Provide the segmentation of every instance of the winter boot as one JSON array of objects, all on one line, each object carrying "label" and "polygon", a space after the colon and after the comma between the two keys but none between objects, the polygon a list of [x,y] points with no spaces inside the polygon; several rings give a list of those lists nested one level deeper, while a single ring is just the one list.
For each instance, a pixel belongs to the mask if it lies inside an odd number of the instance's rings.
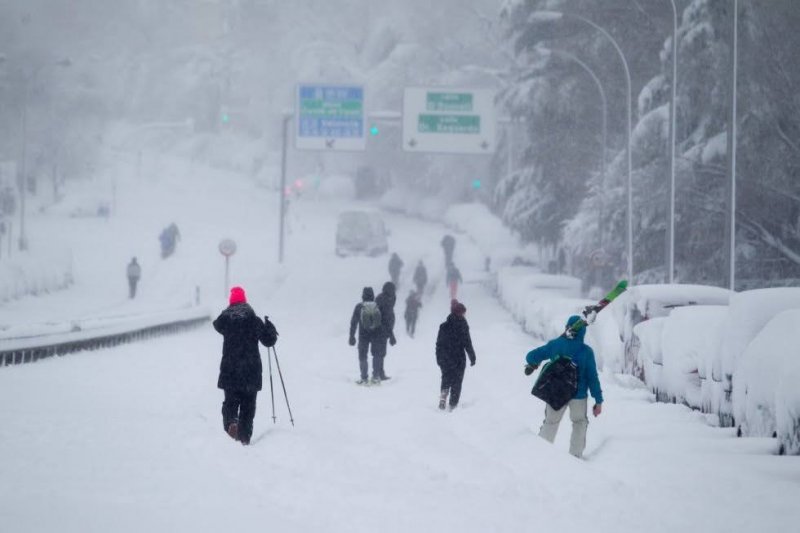
[{"label": "winter boot", "polygon": [[233,421],[228,425],[227,430],[228,435],[235,440],[239,440],[238,433],[238,423],[237,421]]},{"label": "winter boot", "polygon": [[370,384],[375,385],[380,385],[381,381],[382,380],[378,377],[374,377],[370,380]]},{"label": "winter boot", "polygon": [[361,385],[369,385],[370,382],[368,378],[364,377],[365,378],[362,378],[357,381],[356,380],[356,384]]},{"label": "winter boot", "polygon": [[440,410],[444,410],[446,406],[448,392],[450,392],[447,390],[442,390],[440,394],[439,407]]}]

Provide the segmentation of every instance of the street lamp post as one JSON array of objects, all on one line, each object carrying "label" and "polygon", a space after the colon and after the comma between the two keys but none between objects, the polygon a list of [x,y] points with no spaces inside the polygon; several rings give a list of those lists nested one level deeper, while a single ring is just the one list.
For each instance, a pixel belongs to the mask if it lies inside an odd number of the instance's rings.
[{"label": "street lamp post", "polygon": [[726,228],[727,246],[729,255],[728,260],[728,266],[729,270],[727,274],[729,289],[735,291],[735,258],[736,224],[736,179],[737,119],[737,93],[738,71],[738,0],[733,1],[733,28],[731,54],[732,67],[731,92],[731,103],[727,143],[729,162],[729,195],[727,205],[728,224]]},{"label": "street lamp post", "polygon": [[562,17],[573,18],[589,25],[604,35],[612,44],[620,58],[626,75],[627,103],[627,146],[626,150],[627,168],[627,234],[626,238],[627,278],[632,281],[633,275],[633,235],[632,202],[632,160],[631,156],[632,130],[632,85],[629,67],[626,59],[619,45],[609,32],[588,18],[572,13],[566,13],[554,11],[538,11],[532,14],[532,19],[541,18],[548,20],[557,20]]},{"label": "street lamp post", "polygon": [[[600,184],[601,196],[604,189],[606,174],[607,134],[607,102],[606,93],[602,84],[599,78],[593,70],[583,61],[573,54],[563,50],[559,50],[549,49],[552,53],[566,58],[578,64],[584,71],[588,73],[594,82],[598,90],[601,99],[602,113],[601,141],[602,145],[601,162],[601,180]],[[599,248],[602,249],[604,244],[604,235],[602,229],[603,222],[605,217],[604,210],[604,201],[601,197],[598,218],[598,226]]]},{"label": "street lamp post", "polygon": [[674,0],[670,0],[673,14],[672,55],[672,76],[670,104],[669,141],[670,154],[669,161],[669,168],[670,182],[667,232],[668,236],[667,253],[668,257],[667,266],[667,282],[671,284],[674,280],[675,264],[674,260],[675,250],[675,204],[676,182],[675,178],[676,120],[676,96],[677,74],[677,42],[678,22],[677,9]]}]

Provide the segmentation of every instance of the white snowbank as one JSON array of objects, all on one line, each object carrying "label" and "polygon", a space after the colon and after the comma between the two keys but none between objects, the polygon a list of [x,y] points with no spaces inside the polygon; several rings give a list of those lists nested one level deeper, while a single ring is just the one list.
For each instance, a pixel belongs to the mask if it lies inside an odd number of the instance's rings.
[{"label": "white snowbank", "polygon": [[746,348],[733,376],[733,401],[734,415],[744,435],[757,436],[770,436],[776,433],[786,447],[796,453],[800,450],[800,389],[797,385],[800,380],[800,358],[794,333],[800,329],[800,309],[791,309],[777,314],[759,332]]}]

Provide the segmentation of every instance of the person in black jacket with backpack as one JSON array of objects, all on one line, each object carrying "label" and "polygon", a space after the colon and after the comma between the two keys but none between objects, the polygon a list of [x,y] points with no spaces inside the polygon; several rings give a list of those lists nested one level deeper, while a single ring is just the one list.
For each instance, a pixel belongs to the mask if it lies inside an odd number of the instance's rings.
[{"label": "person in black jacket with backpack", "polygon": [[358,328],[358,354],[360,370],[360,380],[356,383],[364,385],[368,384],[368,366],[367,355],[371,348],[373,359],[373,382],[380,383],[380,373],[376,364],[376,343],[382,324],[381,313],[375,301],[374,292],[371,287],[364,287],[362,291],[362,301],[355,306],[351,319],[350,325],[349,344],[352,346],[356,345],[356,332]]},{"label": "person in black jacket with backpack", "polygon": [[394,308],[396,301],[396,285],[388,280],[382,287],[382,292],[376,297],[375,301],[381,313],[381,319],[382,325],[374,343],[374,355],[373,359],[374,371],[378,376],[380,381],[391,379],[385,373],[384,366],[384,362],[387,352],[387,342],[393,347],[396,343],[396,339],[394,334],[395,318]]},{"label": "person in black jacket with backpack", "polygon": [[224,337],[218,382],[218,388],[223,389],[225,396],[222,406],[223,427],[229,436],[245,445],[249,444],[252,435],[257,393],[262,389],[262,363],[258,343],[271,348],[276,344],[278,334],[274,326],[266,316],[263,322],[247,302],[244,290],[240,287],[233,287],[230,292],[229,305],[213,323],[213,327]]},{"label": "person in black jacket with backpack", "polygon": [[465,318],[466,308],[463,304],[454,299],[451,302],[451,311],[445,322],[440,325],[436,343],[436,358],[442,374],[441,379],[439,408],[443,410],[447,403],[449,394],[449,406],[451,411],[458,405],[466,366],[466,358],[469,357],[471,367],[476,364],[476,355],[472,345],[468,324]]}]

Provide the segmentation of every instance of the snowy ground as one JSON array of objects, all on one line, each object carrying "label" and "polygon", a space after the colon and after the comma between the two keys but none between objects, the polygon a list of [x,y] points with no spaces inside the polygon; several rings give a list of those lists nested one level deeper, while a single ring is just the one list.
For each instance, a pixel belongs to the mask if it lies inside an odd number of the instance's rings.
[{"label": "snowy ground", "polygon": [[[108,222],[40,219],[31,225],[31,241],[47,233],[74,243],[76,284],[67,292],[15,301],[0,308],[0,325],[10,328],[45,322],[181,307],[199,286],[205,303],[217,311],[223,309],[223,262],[215,247],[222,237],[236,238],[240,248],[233,260],[232,282],[243,285],[257,313],[269,315],[282,334],[277,347],[296,425],[292,428],[276,376],[276,425],[272,421],[268,387],[259,397],[253,446],[245,448],[231,441],[221,428],[221,392],[215,388],[222,339],[210,328],[101,351],[83,353],[0,370],[0,530],[12,532],[175,531],[267,530],[272,531],[559,531],[635,532],[792,530],[800,523],[800,464],[796,457],[776,457],[773,439],[736,439],[732,431],[709,427],[703,416],[680,406],[655,404],[651,395],[623,377],[602,376],[606,400],[602,416],[590,421],[586,461],[568,456],[568,420],[554,447],[536,437],[544,405],[529,395],[531,381],[521,373],[525,353],[540,342],[525,334],[480,282],[484,258],[462,238],[454,256],[467,281],[461,291],[479,362],[467,370],[461,407],[449,414],[436,409],[439,376],[433,352],[436,328],[446,315],[449,301],[441,281],[443,266],[439,242],[445,228],[389,215],[390,247],[406,261],[396,309],[398,342],[385,361],[390,382],[371,388],[356,387],[357,357],[346,341],[350,315],[364,284],[379,288],[388,276],[387,257],[339,259],[333,254],[334,220],[342,205],[305,199],[292,204],[285,265],[276,266],[277,200],[273,192],[257,189],[238,176],[194,169],[189,191],[176,185],[187,171],[176,165],[173,173],[140,181],[119,180],[119,213]],[[423,257],[436,288],[426,295],[415,340],[405,336],[401,317],[413,267]],[[183,235],[176,256],[163,263],[157,256],[157,232],[174,219]],[[133,254],[144,264],[140,298],[128,303],[123,268]]]}]

